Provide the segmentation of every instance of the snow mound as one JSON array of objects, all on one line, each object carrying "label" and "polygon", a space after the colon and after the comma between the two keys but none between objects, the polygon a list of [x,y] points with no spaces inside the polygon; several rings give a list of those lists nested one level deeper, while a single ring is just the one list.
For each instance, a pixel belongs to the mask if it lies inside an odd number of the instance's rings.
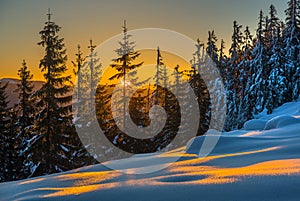
[{"label": "snow mound", "polygon": [[200,150],[200,148],[201,148],[205,138],[204,136],[201,136],[193,138],[187,143],[186,149],[186,153],[191,154],[198,154]]},{"label": "snow mound", "polygon": [[275,117],[269,120],[266,124],[264,130],[268,130],[280,128],[290,125],[295,124],[300,124],[300,119],[297,118],[293,116],[287,115],[282,115]]},{"label": "snow mound", "polygon": [[266,110],[259,114],[254,117],[257,119],[262,119],[269,120],[273,118],[278,116],[285,115],[299,116],[300,114],[300,100],[297,102],[292,102],[286,103],[279,107],[274,110],[273,113],[268,115]]},{"label": "snow mound", "polygon": [[267,120],[257,119],[253,119],[251,120],[250,120],[246,122],[245,123],[243,127],[243,130],[264,130],[265,126],[267,122]]},{"label": "snow mound", "polygon": [[[164,153],[150,154],[141,155],[117,161],[109,161],[105,163],[81,168],[71,171],[18,181],[4,183],[0,183],[0,201],[20,200],[24,201],[43,200],[79,201],[84,200],[94,201],[98,200],[105,201],[120,200],[124,201],[183,200],[214,200],[218,201],[225,200],[238,200],[251,201],[270,200],[274,201],[299,200],[300,172],[300,123],[299,102],[286,104],[270,115],[265,114],[258,119],[248,121],[244,126],[244,130],[225,132],[219,136],[217,131],[209,130],[205,136],[195,137],[184,147]],[[198,157],[203,145],[208,141],[215,142],[216,136],[219,140],[207,157]],[[152,169],[163,164],[166,168],[159,171],[147,174],[133,174],[146,167]],[[111,170],[104,165],[121,162],[126,165],[126,171]],[[178,156],[182,157],[175,163],[172,159]]]}]

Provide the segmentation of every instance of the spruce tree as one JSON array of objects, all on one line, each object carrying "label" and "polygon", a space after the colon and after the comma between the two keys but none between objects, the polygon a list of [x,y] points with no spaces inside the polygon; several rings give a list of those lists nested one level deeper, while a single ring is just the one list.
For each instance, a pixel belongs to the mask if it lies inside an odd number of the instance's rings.
[{"label": "spruce tree", "polygon": [[276,37],[278,29],[278,28],[280,25],[280,21],[278,17],[277,16],[277,11],[274,5],[273,4],[270,6],[269,13],[269,18],[268,25],[269,23],[268,30],[266,30],[271,38],[272,42],[274,38],[272,37]]},{"label": "spruce tree", "polygon": [[8,109],[8,103],[6,91],[8,83],[3,84],[0,80],[0,165],[1,163],[0,170],[0,182],[10,181],[14,180],[19,179],[19,169],[20,165],[19,161],[17,157],[17,151],[14,146],[15,146],[16,132],[15,133],[16,128],[17,110],[13,107]]},{"label": "spruce tree", "polygon": [[73,72],[76,77],[77,85],[75,89],[74,93],[76,93],[77,101],[75,104],[77,111],[77,116],[79,116],[80,117],[82,113],[82,107],[80,107],[80,104],[83,104],[82,96],[84,91],[83,87],[85,84],[86,80],[84,80],[84,77],[82,73],[82,70],[84,59],[82,56],[81,48],[79,44],[77,47],[76,59],[75,63],[73,60],[72,63],[74,67]]},{"label": "spruce tree", "polygon": [[289,0],[288,7],[285,11],[286,17],[286,24],[285,28],[283,32],[284,38],[284,53],[286,57],[285,68],[285,73],[289,84],[288,87],[288,92],[287,101],[292,101],[298,98],[300,92],[299,88],[300,84],[300,74],[299,76],[300,68],[300,56],[299,58],[300,46],[300,2],[297,0]]},{"label": "spruce tree", "polygon": [[228,59],[225,53],[225,43],[223,39],[221,41],[219,52],[218,66],[219,72],[222,79],[223,83],[225,83],[227,75],[227,65]]},{"label": "spruce tree", "polygon": [[269,15],[265,16],[265,27],[263,31],[264,33],[264,42],[266,46],[268,55],[269,57],[272,53],[271,46],[273,45],[275,34],[276,36],[277,29],[280,25],[280,21],[278,17],[277,16],[277,11],[274,5],[272,4],[269,9]]},{"label": "spruce tree", "polygon": [[205,72],[205,74],[209,73],[204,71],[205,63],[206,58],[205,49],[203,42],[202,44],[199,39],[197,39],[197,43],[195,44],[196,48],[196,50],[194,54],[193,53],[193,58],[190,62],[191,64],[191,68],[192,69],[187,72],[189,77],[189,82],[196,96],[199,108],[200,114],[199,121],[199,125],[197,133],[197,135],[204,135],[208,129],[209,128],[210,118],[210,98],[208,89],[202,77],[204,75],[200,74],[200,72]]},{"label": "spruce tree", "polygon": [[96,52],[94,50],[96,46],[94,45],[92,40],[90,40],[90,45],[87,47],[90,49],[90,53],[87,57],[87,59],[89,74],[88,81],[89,79],[89,89],[90,93],[89,98],[89,108],[91,109],[90,113],[94,113],[94,104],[95,104],[94,100],[94,95],[97,89],[99,78],[102,73],[101,69],[102,65],[100,62],[100,59]]},{"label": "spruce tree", "polygon": [[217,37],[215,35],[214,29],[213,31],[209,31],[208,34],[209,35],[208,38],[207,46],[206,51],[207,53],[210,57],[215,63],[218,63],[218,49],[216,44],[217,40]]},{"label": "spruce tree", "polygon": [[237,128],[238,115],[239,105],[240,86],[238,85],[239,81],[240,71],[238,68],[238,66],[241,61],[242,57],[242,53],[243,35],[241,31],[242,26],[237,23],[237,21],[233,21],[233,27],[232,44],[230,50],[229,48],[230,59],[229,59],[227,79],[225,85],[227,92],[227,117],[225,125],[225,130],[229,130]]},{"label": "spruce tree", "polygon": [[281,32],[279,27],[276,36],[274,39],[274,44],[272,48],[272,53],[273,53],[268,63],[268,64],[272,69],[272,70],[268,79],[268,96],[266,104],[267,113],[270,114],[272,113],[274,108],[281,106],[286,100],[287,95],[288,83],[284,73],[284,64],[285,58],[283,54],[282,47],[282,38],[280,35]]},{"label": "spruce tree", "polygon": [[102,65],[96,51],[94,50],[96,46],[94,45],[92,40],[90,40],[89,47],[90,53],[84,58],[82,57],[82,53],[78,45],[78,51],[76,54],[76,60],[73,64],[75,69],[74,68],[74,73],[76,77],[77,84],[74,90],[75,96],[77,100],[74,105],[76,108],[76,119],[75,123],[83,127],[84,122],[90,124],[92,117],[95,112],[95,96],[99,81],[101,77],[102,71],[101,69]]},{"label": "spruce tree", "polygon": [[[193,71],[181,71],[179,65],[178,65],[174,68],[173,77],[173,83],[171,87],[176,94],[176,99],[182,100],[180,102],[180,112],[181,116],[176,120],[180,122],[180,124],[178,127],[179,130],[177,136],[179,140],[182,145],[185,145],[190,139],[186,137],[189,136],[195,132],[190,125],[191,125],[192,120],[193,122],[194,120],[192,116],[194,110],[198,107],[203,107],[203,104],[202,106],[195,104],[193,104],[194,95],[194,90],[191,88],[187,87],[188,85],[188,80],[185,79],[183,75],[188,75],[189,79],[190,78],[195,75]],[[205,133],[205,130],[201,130],[200,133],[194,133],[199,135]],[[209,120],[207,119],[202,119],[201,117],[202,122]],[[175,126],[177,124],[175,124],[171,122],[171,126]],[[207,108],[202,108],[207,111],[209,109]],[[202,97],[198,97],[196,98],[203,99],[203,97]],[[203,116],[207,115],[207,113],[203,115]]]},{"label": "spruce tree", "polygon": [[110,80],[117,80],[122,79],[123,86],[122,87],[122,94],[121,101],[122,109],[121,114],[123,117],[123,122],[119,122],[121,123],[121,127],[125,128],[126,116],[127,112],[126,111],[126,105],[128,102],[130,97],[127,96],[126,91],[126,87],[128,87],[128,84],[137,84],[134,75],[135,77],[135,72],[134,70],[139,67],[142,66],[143,62],[138,63],[134,63],[135,60],[140,56],[139,52],[134,50],[134,43],[129,40],[131,36],[132,35],[128,34],[128,29],[126,25],[126,21],[124,21],[123,32],[123,41],[119,43],[121,47],[116,50],[115,50],[117,54],[119,57],[115,59],[113,59],[114,64],[111,64],[111,67],[117,70],[116,74],[110,77]]},{"label": "spruce tree", "polygon": [[32,80],[33,76],[30,71],[29,71],[27,66],[25,60],[23,60],[22,66],[18,71],[18,75],[20,78],[20,83],[17,84],[18,89],[17,90],[19,93],[19,103],[20,111],[19,122],[20,130],[24,132],[27,127],[31,125],[33,125],[34,115],[34,106],[32,94],[33,94],[33,90],[34,86]]},{"label": "spruce tree", "polygon": [[252,60],[250,64],[250,68],[251,76],[249,78],[246,91],[249,95],[249,102],[253,107],[253,113],[257,114],[262,111],[265,107],[267,90],[268,68],[267,63],[269,59],[268,57],[264,34],[265,28],[264,16],[262,11],[260,11],[256,42],[253,49],[252,56]]},{"label": "spruce tree", "polygon": [[169,86],[169,77],[166,65],[163,65],[162,70],[162,76],[164,92],[164,101],[163,105],[166,106],[167,100],[168,98],[167,93],[168,95],[167,90],[167,89]]},{"label": "spruce tree", "polygon": [[[17,132],[18,132],[17,137],[17,141],[16,141],[20,159],[22,164],[25,161],[27,153],[29,149],[30,145],[30,140],[33,136],[32,134],[32,130],[34,122],[34,115],[36,114],[35,105],[34,107],[35,100],[33,95],[33,91],[34,85],[32,81],[33,76],[29,70],[24,59],[21,67],[18,71],[18,75],[21,81],[17,85],[17,90],[19,93],[19,106],[18,104],[19,115],[17,124],[18,128],[16,128]],[[20,176],[24,178],[28,176],[30,171],[28,167],[24,163],[20,168]]]},{"label": "spruce tree", "polygon": [[135,125],[139,127],[145,127],[149,125],[150,124],[150,120],[147,114],[149,111],[147,107],[147,96],[143,96],[145,89],[138,89],[133,95],[129,102],[129,110],[130,116]]},{"label": "spruce tree", "polygon": [[253,72],[251,72],[251,70],[250,65],[252,60],[253,42],[252,36],[250,32],[249,27],[247,26],[244,32],[244,44],[242,48],[242,52],[243,54],[241,62],[239,63],[239,67],[240,75],[238,79],[238,84],[240,89],[239,94],[239,107],[238,111],[239,111],[237,122],[237,128],[241,128],[246,121],[253,118],[252,113],[252,104],[248,102],[251,95],[247,93],[247,86],[249,78],[250,77],[252,76]]},{"label": "spruce tree", "polygon": [[[162,56],[161,55],[159,47],[157,49],[157,54],[156,71],[154,79],[155,79],[155,83],[154,98],[154,103],[156,106],[159,102],[158,101],[162,96],[162,94],[160,94],[159,90],[161,87],[163,81],[167,81],[163,79],[163,69],[162,69],[164,65]],[[165,97],[165,94],[164,95]]]},{"label": "spruce tree", "polygon": [[10,146],[9,143],[9,112],[7,106],[8,106],[7,95],[5,90],[7,87],[7,83],[3,84],[0,80],[0,165],[0,182],[8,181],[9,179],[8,175],[10,170],[8,169],[10,160],[11,160],[8,148]]},{"label": "spruce tree", "polygon": [[299,34],[300,14],[300,2],[297,0],[289,0],[288,3],[288,7],[285,11],[286,17],[286,28],[285,32],[286,36],[289,35],[290,32],[291,36],[296,36]]},{"label": "spruce tree", "polygon": [[246,85],[248,78],[251,73],[249,72],[250,68],[250,63],[252,59],[253,44],[251,43],[253,42],[251,33],[250,32],[249,27],[247,26],[244,32],[244,39],[242,49],[242,58],[239,64],[238,63],[239,75],[238,79],[239,91],[240,97],[243,98],[245,94],[245,91]]},{"label": "spruce tree", "polygon": [[38,103],[35,105],[39,108],[39,112],[36,115],[34,136],[31,140],[31,149],[27,159],[27,164],[30,168],[31,176],[43,175],[66,170],[72,168],[71,162],[69,158],[72,153],[72,134],[69,132],[72,126],[71,107],[71,103],[72,97],[70,91],[70,82],[71,76],[66,75],[67,68],[66,63],[67,59],[65,46],[63,42],[64,38],[60,38],[58,34],[61,28],[55,22],[51,21],[51,15],[49,9],[48,19],[45,23],[44,29],[40,31],[41,41],[37,44],[44,47],[45,55],[40,61],[39,67],[44,74],[45,83],[37,93]]},{"label": "spruce tree", "polygon": [[[73,97],[76,97],[76,102],[73,103],[73,110],[75,118],[73,120],[74,125],[75,123],[76,130],[81,129],[81,138],[77,135],[73,127],[69,132],[73,134],[73,138],[72,143],[75,148],[76,146],[76,151],[70,156],[75,166],[80,167],[95,164],[98,162],[90,154],[86,149],[80,140],[84,137],[87,138],[91,138],[91,129],[89,128],[91,121],[90,116],[94,114],[92,111],[94,111],[96,99],[97,96],[95,91],[96,83],[97,83],[96,79],[98,79],[100,68],[98,62],[99,60],[96,56],[96,52],[92,51],[88,57],[84,57],[79,44],[77,47],[76,60],[72,62],[74,67],[73,72],[76,77],[77,83],[73,90]],[[92,45],[92,40],[90,40],[90,47],[94,51],[95,46]],[[90,147],[92,145],[90,143],[85,145]],[[91,70],[94,73],[91,76]],[[91,77],[94,77],[93,82],[91,78]],[[94,126],[97,122],[93,122]],[[94,94],[95,92],[95,102],[94,99]],[[95,65],[97,68],[95,69]]]},{"label": "spruce tree", "polygon": [[18,138],[17,134],[18,127],[17,123],[18,119],[18,110],[17,105],[12,106],[14,107],[9,108],[8,113],[8,124],[7,126],[8,130],[7,135],[7,139],[6,144],[7,142],[6,153],[7,159],[9,159],[6,164],[7,165],[6,167],[8,171],[7,174],[7,181],[17,180],[22,179],[25,177],[22,173],[23,161],[23,157],[19,157],[19,151],[17,147],[19,146],[19,143],[17,139]]}]

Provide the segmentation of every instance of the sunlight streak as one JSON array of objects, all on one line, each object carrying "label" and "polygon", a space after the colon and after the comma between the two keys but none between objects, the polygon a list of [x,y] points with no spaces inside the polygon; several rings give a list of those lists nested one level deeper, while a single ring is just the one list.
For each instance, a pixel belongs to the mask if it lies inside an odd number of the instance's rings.
[{"label": "sunlight streak", "polygon": [[278,147],[274,147],[257,150],[244,152],[234,153],[228,154],[224,154],[213,156],[209,156],[202,158],[197,158],[189,160],[180,161],[174,164],[175,165],[195,165],[206,162],[221,158],[231,157],[247,155],[266,152],[277,150],[281,148],[279,145]]},{"label": "sunlight streak", "polygon": [[63,181],[72,180],[76,181],[74,184],[74,186],[82,186],[94,184],[109,180],[110,180],[119,176],[120,176],[120,173],[116,171],[106,171],[102,172],[86,172],[69,174],[57,176],[56,178]]},{"label": "sunlight streak", "polygon": [[[203,179],[195,180],[190,180],[181,183],[192,184],[217,184],[230,183],[235,182],[241,180],[246,177],[263,176],[281,176],[300,175],[300,159],[288,159],[286,160],[278,160],[270,161],[259,163],[252,165],[243,167],[225,168],[218,167],[196,166],[187,166],[175,168],[180,174],[171,175],[175,178],[178,177],[186,177],[188,174],[191,178],[195,177],[196,179],[200,175],[204,177]],[[159,178],[157,179],[163,181],[167,176]]]},{"label": "sunlight streak", "polygon": [[240,136],[244,137],[247,137],[259,135],[261,134],[261,132],[253,131],[254,132],[249,132],[243,135]]},{"label": "sunlight streak", "polygon": [[44,178],[37,178],[39,179],[35,179],[23,181],[18,184],[21,185],[22,185],[34,183],[38,182],[43,181],[46,179]]},{"label": "sunlight streak", "polygon": [[112,188],[117,186],[119,184],[117,183],[110,183],[106,184],[101,184],[82,186],[67,187],[55,188],[40,188],[37,190],[46,191],[56,191],[56,192],[48,194],[41,196],[43,198],[55,197],[73,195],[77,195],[94,191],[107,188]]}]

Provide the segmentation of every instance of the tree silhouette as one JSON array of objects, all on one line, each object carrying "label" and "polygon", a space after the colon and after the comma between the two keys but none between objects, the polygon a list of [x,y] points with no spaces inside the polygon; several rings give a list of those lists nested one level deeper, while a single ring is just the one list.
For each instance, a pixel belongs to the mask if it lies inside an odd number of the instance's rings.
[{"label": "tree silhouette", "polygon": [[41,37],[41,41],[37,44],[44,47],[45,53],[44,57],[40,60],[40,64],[39,66],[44,75],[46,81],[42,88],[36,93],[39,100],[36,105],[39,109],[38,115],[36,113],[35,130],[35,134],[31,141],[31,149],[28,155],[28,166],[30,166],[32,176],[52,173],[70,169],[69,161],[67,159],[72,148],[71,141],[71,135],[69,131],[72,126],[71,105],[72,97],[70,93],[70,86],[66,84],[70,82],[71,76],[66,75],[67,68],[66,63],[67,59],[66,52],[63,41],[64,39],[57,36],[61,28],[51,20],[50,8],[49,10],[48,17],[48,21],[45,22],[45,27],[39,33]]},{"label": "tree silhouette", "polygon": [[123,30],[123,41],[118,43],[120,44],[120,48],[116,49],[115,51],[119,57],[115,59],[113,59],[114,64],[111,64],[111,67],[117,70],[118,73],[117,73],[109,78],[110,80],[114,80],[122,78],[122,84],[123,82],[122,91],[122,108],[123,106],[122,112],[123,120],[122,124],[123,128],[125,128],[126,116],[127,112],[126,111],[126,106],[129,100],[126,94],[126,88],[130,82],[130,84],[137,84],[134,79],[135,73],[135,69],[141,66],[142,66],[143,62],[138,63],[134,63],[134,62],[140,55],[139,51],[134,51],[134,43],[129,40],[131,36],[132,35],[128,34],[128,29],[126,25],[126,21],[124,21]]}]

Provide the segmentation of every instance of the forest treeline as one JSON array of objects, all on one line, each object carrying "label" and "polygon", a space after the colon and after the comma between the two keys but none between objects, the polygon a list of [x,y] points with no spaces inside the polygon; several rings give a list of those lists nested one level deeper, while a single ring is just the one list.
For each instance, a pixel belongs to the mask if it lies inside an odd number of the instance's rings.
[{"label": "forest treeline", "polygon": [[[275,6],[271,5],[267,13],[259,11],[257,28],[254,33],[234,20],[231,42],[228,57],[225,51],[225,44],[223,40],[218,41],[214,30],[208,32],[208,39],[205,44],[198,40],[195,44],[195,52],[191,57],[190,66],[183,68],[176,66],[171,74],[167,72],[162,53],[157,48],[156,67],[156,74],[148,79],[140,81],[137,76],[137,71],[144,63],[136,61],[141,53],[134,50],[135,45],[124,22],[123,36],[110,67],[115,69],[117,73],[111,76],[109,80],[122,80],[123,84],[116,89],[115,85],[99,85],[99,79],[102,75],[101,55],[98,55],[91,40],[88,55],[83,55],[79,45],[73,65],[76,87],[71,81],[71,75],[67,75],[67,56],[63,38],[59,36],[60,26],[51,20],[50,12],[43,28],[40,32],[39,46],[44,49],[44,55],[40,62],[39,67],[45,78],[43,86],[38,90],[34,90],[32,75],[24,60],[18,72],[19,80],[17,87],[19,102],[14,107],[8,108],[8,98],[5,90],[8,83],[0,83],[0,182],[22,179],[64,171],[93,164],[110,159],[116,159],[115,151],[101,145],[104,154],[97,155],[97,141],[91,140],[91,128],[96,125],[100,126],[108,140],[116,147],[128,153],[152,153],[163,149],[169,145],[180,130],[182,137],[182,146],[188,139],[183,138],[185,133],[191,132],[190,124],[193,119],[181,118],[181,112],[190,113],[196,106],[200,110],[198,131],[194,135],[203,135],[209,128],[210,122],[215,120],[211,114],[211,89],[216,93],[223,93],[218,87],[224,84],[226,91],[219,96],[228,100],[218,99],[218,110],[226,110],[227,116],[222,130],[227,131],[242,128],[244,123],[264,111],[271,114],[274,109],[285,103],[298,100],[300,93],[300,4],[299,0],[289,0],[285,11],[286,17],[284,21],[278,18]],[[150,111],[155,104],[163,107],[167,115],[165,126],[157,135],[143,140],[126,135],[123,131],[127,126],[126,119],[130,117],[137,127],[146,127],[151,124]],[[207,84],[199,73],[206,65],[208,60],[213,60],[220,77]],[[186,100],[181,108],[177,96],[184,98],[195,94],[198,105],[193,105]],[[129,91],[132,86],[142,86],[130,97]],[[113,92],[118,95],[113,108],[111,103]],[[184,86],[187,81],[193,90],[188,91]],[[113,118],[113,112],[119,115],[124,118]],[[155,84],[149,84],[149,79],[153,79]],[[78,131],[84,135],[79,138]],[[92,115],[96,114],[96,122]],[[129,103],[129,110],[125,107]],[[173,94],[176,90],[177,97]]]}]

